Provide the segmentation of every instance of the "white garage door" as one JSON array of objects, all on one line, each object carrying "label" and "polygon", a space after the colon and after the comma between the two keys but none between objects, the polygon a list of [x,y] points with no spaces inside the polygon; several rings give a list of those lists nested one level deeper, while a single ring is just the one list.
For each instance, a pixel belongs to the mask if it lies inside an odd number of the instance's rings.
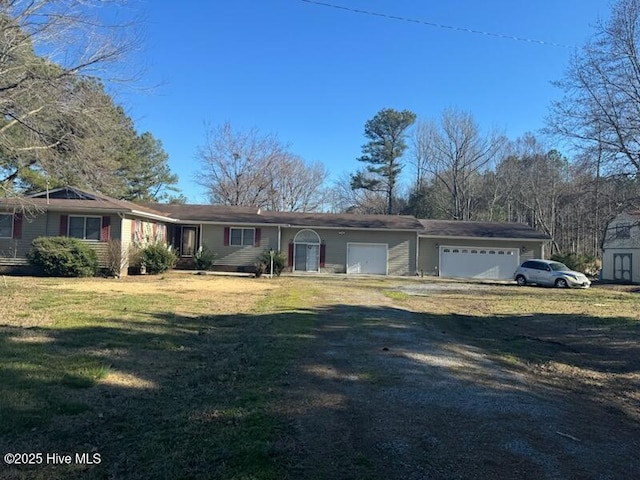
[{"label": "white garage door", "polygon": [[347,274],[376,274],[387,275],[387,250],[388,248],[386,244],[354,243],[347,243]]},{"label": "white garage door", "polygon": [[447,277],[490,279],[511,279],[519,264],[519,252],[518,248],[514,249],[495,247],[440,246],[440,276]]}]

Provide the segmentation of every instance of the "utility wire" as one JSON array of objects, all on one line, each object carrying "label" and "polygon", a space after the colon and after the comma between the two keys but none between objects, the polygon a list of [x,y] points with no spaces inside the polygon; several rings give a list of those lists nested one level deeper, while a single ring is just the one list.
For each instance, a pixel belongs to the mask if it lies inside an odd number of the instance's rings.
[{"label": "utility wire", "polygon": [[388,19],[407,22],[432,27],[468,33],[494,37],[502,39],[517,41],[555,47],[568,48],[574,48],[573,46],[552,42],[515,36],[460,27],[419,20],[406,17],[358,9],[312,0],[299,0],[309,4],[327,7],[359,14],[386,18]]}]

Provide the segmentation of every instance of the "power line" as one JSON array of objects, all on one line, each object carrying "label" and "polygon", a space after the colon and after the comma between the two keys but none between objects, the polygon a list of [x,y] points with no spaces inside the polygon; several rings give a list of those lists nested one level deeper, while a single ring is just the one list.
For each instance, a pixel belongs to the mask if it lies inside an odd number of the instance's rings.
[{"label": "power line", "polygon": [[301,1],[310,4],[332,8],[353,13],[385,18],[393,20],[401,21],[444,29],[499,38],[509,40],[537,44],[547,46],[567,48],[575,48],[572,46],[543,40],[533,39],[485,31],[471,29],[467,28],[442,24],[415,19],[394,15],[352,8],[313,0],[299,0]]}]

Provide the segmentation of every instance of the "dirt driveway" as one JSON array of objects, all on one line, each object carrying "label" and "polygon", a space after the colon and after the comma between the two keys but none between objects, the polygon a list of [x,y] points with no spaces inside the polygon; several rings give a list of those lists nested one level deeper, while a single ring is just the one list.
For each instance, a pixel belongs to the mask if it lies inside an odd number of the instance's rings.
[{"label": "dirt driveway", "polygon": [[314,340],[283,381],[287,394],[282,408],[291,429],[279,440],[291,463],[286,469],[294,479],[487,479],[491,478],[526,479],[621,479],[640,478],[640,419],[592,396],[591,390],[570,384],[562,385],[535,374],[534,370],[496,360],[486,350],[464,343],[444,330],[433,314],[418,313],[379,289],[354,288],[345,284],[336,289],[331,299],[321,308]]}]

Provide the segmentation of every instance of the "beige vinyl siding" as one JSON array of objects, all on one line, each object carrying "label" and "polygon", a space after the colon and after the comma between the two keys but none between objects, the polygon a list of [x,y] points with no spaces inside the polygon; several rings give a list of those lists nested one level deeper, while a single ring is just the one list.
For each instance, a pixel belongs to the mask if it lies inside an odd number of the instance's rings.
[{"label": "beige vinyl siding", "polygon": [[526,260],[534,258],[542,258],[543,250],[543,241],[534,242],[528,241],[504,240],[482,239],[469,239],[441,238],[437,239],[429,238],[420,238],[418,270],[421,274],[428,275],[438,275],[440,266],[439,263],[439,245],[475,247],[517,248],[519,251],[519,259],[520,263]]},{"label": "beige vinyl siding", "polygon": [[[0,240],[0,257],[24,258],[29,250],[34,239],[39,237],[46,236],[53,237],[60,236],[60,219],[62,215],[69,215],[69,214],[61,212],[46,212],[35,216],[31,216],[27,214],[23,215],[22,224],[22,234],[21,239],[4,239]],[[70,215],[76,216],[111,216],[111,239],[119,239],[121,228],[118,215],[113,213],[108,215],[88,211],[86,212],[74,212]],[[101,265],[105,265],[107,246],[106,242],[90,241],[86,241],[98,254]],[[67,232],[62,232],[66,235]]]},{"label": "beige vinyl siding", "polygon": [[[388,248],[388,275],[414,275],[416,265],[415,257],[416,247],[416,236],[415,232],[347,230],[308,228],[320,235],[321,243],[325,245],[325,266],[321,268],[321,272],[334,273],[346,273],[347,253],[347,243],[365,243],[386,244]],[[282,251],[288,256],[288,247],[297,233],[306,228],[287,228],[282,230]]]},{"label": "beige vinyl siding", "polygon": [[222,266],[247,267],[253,266],[262,252],[271,248],[277,251],[278,228],[274,227],[235,225],[227,225],[226,228],[260,228],[260,246],[224,246],[224,232],[225,226],[221,225],[202,225],[202,226],[202,245],[211,251],[216,254],[215,265]]},{"label": "beige vinyl siding", "polygon": [[22,234],[20,239],[0,239],[0,257],[17,258],[25,258],[28,251],[30,250],[32,241],[38,237],[46,235],[46,222],[47,220],[45,215],[38,215],[34,217],[24,214],[22,220]]},{"label": "beige vinyl siding", "polygon": [[[117,213],[97,213],[93,211],[74,211],[74,213],[54,212],[49,213],[49,218],[47,224],[47,230],[49,236],[58,236],[64,232],[60,232],[60,219],[62,215],[73,216],[103,217],[110,216],[110,239],[115,240],[120,240],[121,225],[120,218]],[[108,249],[108,242],[88,240],[83,241],[92,248],[97,253],[100,267],[105,267],[107,263]]]}]

